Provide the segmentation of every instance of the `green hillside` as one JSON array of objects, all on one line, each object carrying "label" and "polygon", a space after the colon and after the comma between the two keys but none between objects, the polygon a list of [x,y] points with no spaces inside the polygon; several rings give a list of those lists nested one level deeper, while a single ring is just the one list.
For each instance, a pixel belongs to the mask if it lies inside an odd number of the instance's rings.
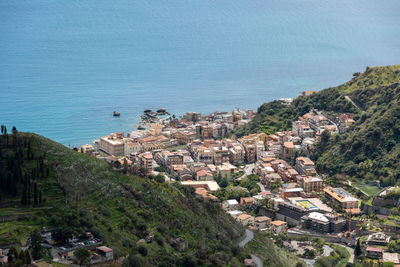
[{"label": "green hillside", "polygon": [[[170,184],[132,175],[127,176],[115,171],[105,162],[74,151],[43,137],[34,134],[16,133],[0,136],[0,246],[15,243],[23,243],[32,231],[41,227],[47,227],[55,230],[61,239],[73,233],[79,235],[87,231],[102,239],[108,246],[112,247],[117,255],[130,255],[127,261],[132,265],[137,264],[144,266],[241,266],[246,255],[252,251],[239,249],[237,242],[244,233],[244,229],[222,210],[217,203],[197,200],[191,187],[184,187],[179,184]],[[284,266],[293,266],[296,262],[281,250],[278,254],[273,252],[268,257]],[[181,237],[188,241],[188,249],[182,252],[177,251],[171,244],[171,240]],[[150,235],[154,236],[154,242],[137,245],[138,241]],[[264,243],[273,247],[271,240],[265,238]],[[143,246],[147,248],[147,256],[142,256],[144,251]]]},{"label": "green hillside", "polygon": [[[340,113],[354,113],[356,122],[346,133],[333,136],[330,141],[319,145],[314,156],[319,171],[327,173],[331,175],[342,174],[367,180],[381,179],[385,185],[398,183],[400,179],[400,106],[399,102],[400,94],[400,65],[368,68],[364,73],[354,73],[352,80],[340,86],[326,89],[309,96],[298,96],[291,105],[285,106],[280,100],[264,104],[259,109],[255,119],[246,126],[236,131],[236,135],[241,136],[255,132],[265,132],[269,134],[278,131],[291,129],[291,122],[312,109],[323,110],[329,117],[334,118]],[[352,104],[346,97],[350,98],[356,105]]]}]

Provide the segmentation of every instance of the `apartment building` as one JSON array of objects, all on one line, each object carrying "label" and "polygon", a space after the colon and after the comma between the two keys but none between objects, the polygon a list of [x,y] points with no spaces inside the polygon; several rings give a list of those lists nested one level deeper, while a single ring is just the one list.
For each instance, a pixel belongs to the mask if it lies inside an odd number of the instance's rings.
[{"label": "apartment building", "polygon": [[153,157],[152,153],[148,152],[144,152],[146,153],[139,154],[138,157],[138,163],[140,168],[144,168],[146,169],[148,174],[151,174],[153,170]]},{"label": "apartment building", "polygon": [[122,133],[113,133],[108,136],[102,137],[100,138],[99,143],[99,150],[100,150],[110,155],[119,156],[123,156],[124,154],[124,145],[125,147],[124,138],[124,134]]},{"label": "apartment building", "polygon": [[316,174],[317,174],[315,169],[314,162],[308,158],[306,157],[298,157],[296,158],[296,162],[295,169],[300,173],[298,174],[309,176],[316,176]]}]

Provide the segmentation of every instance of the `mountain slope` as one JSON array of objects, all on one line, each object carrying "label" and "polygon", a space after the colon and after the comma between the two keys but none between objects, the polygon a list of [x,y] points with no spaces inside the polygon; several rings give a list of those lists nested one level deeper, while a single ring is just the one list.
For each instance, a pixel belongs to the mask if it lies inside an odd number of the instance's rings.
[{"label": "mountain slope", "polygon": [[[174,184],[160,183],[150,179],[131,175],[124,175],[113,170],[105,162],[74,151],[38,135],[23,133],[16,133],[11,135],[0,135],[0,182],[4,186],[8,182],[8,187],[1,186],[0,245],[18,243],[26,238],[33,229],[44,226],[56,229],[60,236],[66,236],[73,232],[79,234],[90,231],[103,240],[119,255],[131,254],[130,264],[139,263],[143,266],[182,266],[186,265],[225,266],[241,266],[247,251],[238,248],[237,242],[243,234],[243,228],[222,210],[218,204],[206,201],[199,201],[195,196],[192,188]],[[148,252],[146,257],[139,256],[137,241],[153,234],[155,241],[144,245]],[[181,237],[188,241],[188,250],[180,252],[173,248],[171,240]],[[297,261],[283,256],[285,252],[277,254],[271,253],[270,257],[276,257],[276,261],[283,265],[293,266]],[[272,245],[272,241],[266,238],[265,243]]]}]

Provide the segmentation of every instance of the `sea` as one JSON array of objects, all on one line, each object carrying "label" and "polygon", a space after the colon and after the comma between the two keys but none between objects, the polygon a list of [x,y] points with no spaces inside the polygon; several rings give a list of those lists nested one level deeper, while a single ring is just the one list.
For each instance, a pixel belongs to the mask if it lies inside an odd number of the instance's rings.
[{"label": "sea", "polygon": [[[123,131],[127,133],[136,128],[144,109],[166,108],[169,112],[179,115],[189,111],[205,113],[231,110],[236,107],[257,109],[260,104],[276,99],[295,97],[303,90],[317,90],[338,85],[352,78],[352,73],[364,71],[367,66],[400,64],[400,0],[128,0],[1,0],[0,5],[0,123],[24,131],[35,132],[71,147],[88,143],[111,132]],[[113,117],[113,111],[121,112],[121,117]]]}]

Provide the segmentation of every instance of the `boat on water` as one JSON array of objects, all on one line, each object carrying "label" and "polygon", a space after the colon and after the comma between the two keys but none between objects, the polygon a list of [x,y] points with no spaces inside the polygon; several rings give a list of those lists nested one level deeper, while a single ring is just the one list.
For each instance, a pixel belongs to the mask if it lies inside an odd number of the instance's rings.
[{"label": "boat on water", "polygon": [[120,115],[120,113],[115,111],[113,113],[114,118],[115,117],[119,117]]}]

